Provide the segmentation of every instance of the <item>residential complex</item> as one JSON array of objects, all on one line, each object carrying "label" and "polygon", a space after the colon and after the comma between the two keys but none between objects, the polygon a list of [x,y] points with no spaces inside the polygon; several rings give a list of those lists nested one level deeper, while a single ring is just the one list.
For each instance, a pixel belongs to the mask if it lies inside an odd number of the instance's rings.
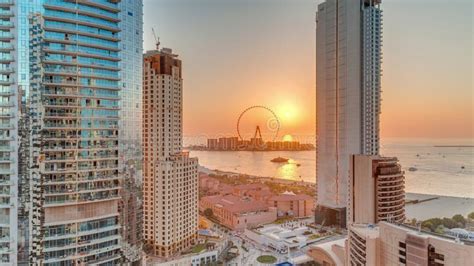
[{"label": "residential complex", "polygon": [[379,131],[381,59],[382,13],[380,9],[380,0],[327,0],[319,5],[316,17],[316,67],[317,145],[317,204],[316,219],[317,223],[337,224],[345,228],[346,222],[346,209],[349,199],[350,160],[352,155],[356,154],[375,155],[379,153]]},{"label": "residential complex", "polygon": [[274,195],[268,198],[266,201],[268,205],[277,208],[279,217],[283,216],[298,217],[308,217],[313,215],[314,204],[314,200],[311,196],[302,194],[297,195],[291,192],[286,192],[279,195]]},{"label": "residential complex", "polygon": [[208,208],[212,211],[212,216],[216,218],[220,223],[233,230],[242,231],[247,228],[255,227],[259,225],[274,222],[277,218],[277,209],[274,207],[270,207],[264,202],[255,200],[249,197],[242,198],[234,195],[217,195],[213,196],[209,196],[203,197],[200,201],[200,209],[204,214]]},{"label": "residential complex", "polygon": [[[232,185],[219,182],[219,180],[202,173],[199,178],[201,199],[200,202],[200,209],[203,213],[208,208],[213,210],[215,218],[229,227],[242,229],[275,221],[278,218],[286,218],[290,217],[297,218],[312,217],[314,208],[314,198],[305,194],[296,194],[290,191],[286,191],[282,193],[278,193],[271,191],[270,187],[264,184],[258,183]],[[276,216],[267,214],[272,212],[276,208]],[[244,217],[247,219],[241,219],[238,217]],[[252,215],[252,219],[248,218]]]},{"label": "residential complex", "polygon": [[119,60],[119,1],[84,1],[76,2],[53,0],[44,0],[40,11],[30,17],[30,118],[31,161],[30,174],[31,181],[30,242],[30,265],[63,265],[82,264],[115,265],[120,262],[121,239],[118,209],[122,177],[119,173],[119,108],[120,92]]},{"label": "residential complex", "polygon": [[164,48],[160,50],[149,51],[144,55],[143,70],[143,154],[143,205],[144,215],[143,224],[145,248],[149,255],[166,259],[186,250],[196,243],[198,224],[198,161],[182,150],[183,85],[181,62],[171,49]]},{"label": "residential complex", "polygon": [[17,265],[18,225],[19,196],[18,189],[19,182],[18,173],[18,149],[19,145],[18,134],[19,104],[19,97],[21,97],[16,81],[18,68],[15,55],[17,33],[15,29],[15,23],[17,11],[17,6],[15,1],[4,0],[0,2],[0,265]]},{"label": "residential complex", "polygon": [[403,223],[405,219],[405,180],[403,172],[397,158],[366,155],[354,155],[351,164],[352,171],[350,191],[351,199],[348,210],[348,223],[376,223],[382,221],[387,221],[397,223]]}]

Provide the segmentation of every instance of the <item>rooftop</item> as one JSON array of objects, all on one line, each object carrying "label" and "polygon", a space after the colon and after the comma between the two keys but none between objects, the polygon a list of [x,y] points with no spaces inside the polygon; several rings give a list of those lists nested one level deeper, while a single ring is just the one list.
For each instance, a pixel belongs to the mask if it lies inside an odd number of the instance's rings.
[{"label": "rooftop", "polygon": [[256,201],[250,198],[242,198],[232,195],[216,195],[214,196],[207,196],[202,198],[202,200],[208,201],[216,205],[233,213],[244,213],[260,211],[264,211],[269,210],[267,206],[264,202]]},{"label": "rooftop", "polygon": [[310,196],[305,194],[297,194],[299,195],[284,193],[282,194],[273,196],[268,200],[279,201],[286,201],[305,200],[310,200],[314,199]]}]

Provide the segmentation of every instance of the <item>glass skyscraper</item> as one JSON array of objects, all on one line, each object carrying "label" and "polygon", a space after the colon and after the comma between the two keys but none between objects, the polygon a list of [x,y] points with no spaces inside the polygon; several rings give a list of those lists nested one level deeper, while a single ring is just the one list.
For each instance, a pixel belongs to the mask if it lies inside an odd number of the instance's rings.
[{"label": "glass skyscraper", "polygon": [[318,5],[316,20],[317,25],[316,32],[316,91],[317,121],[316,125],[317,139],[317,165],[316,169],[317,195],[317,202],[316,219],[317,223],[337,224],[345,228],[346,222],[346,217],[351,217],[351,213],[346,213],[346,208],[351,200],[349,196],[351,165],[351,158],[353,154],[375,155],[379,154],[379,118],[380,114],[382,18],[381,0],[327,0]]},{"label": "glass skyscraper", "polygon": [[139,261],[142,255],[142,198],[141,194],[142,160],[141,142],[142,116],[141,108],[142,96],[142,73],[143,43],[143,0],[123,0],[119,2],[120,14],[119,33],[120,43],[119,60],[121,89],[119,93],[121,97],[120,106],[119,136],[120,156],[119,164],[123,179],[119,209],[122,227],[122,253],[126,263]]},{"label": "glass skyscraper", "polygon": [[9,0],[0,0],[0,265],[15,265],[17,262],[16,257],[17,253],[18,217],[18,169],[17,165],[18,143],[17,132],[18,128],[16,123],[18,116],[18,88],[16,84],[15,77],[17,67],[14,54],[16,45],[15,46],[16,35],[15,26],[16,8],[15,1]]},{"label": "glass skyscraper", "polygon": [[112,0],[75,1],[55,0],[43,0],[39,11],[30,17],[30,83],[29,87],[30,105],[30,176],[31,180],[30,241],[30,264],[59,265],[115,265],[121,262],[121,241],[119,215],[120,190],[122,177],[119,167],[119,105],[121,85],[120,66],[120,26],[120,1]]}]

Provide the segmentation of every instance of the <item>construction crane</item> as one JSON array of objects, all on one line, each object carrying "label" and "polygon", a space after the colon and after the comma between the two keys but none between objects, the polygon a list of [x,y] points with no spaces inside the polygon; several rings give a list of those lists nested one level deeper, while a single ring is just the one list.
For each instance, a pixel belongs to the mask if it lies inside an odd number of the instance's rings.
[{"label": "construction crane", "polygon": [[152,29],[152,32],[155,40],[156,50],[159,50],[160,43],[159,36],[158,38],[155,32],[153,27]]}]

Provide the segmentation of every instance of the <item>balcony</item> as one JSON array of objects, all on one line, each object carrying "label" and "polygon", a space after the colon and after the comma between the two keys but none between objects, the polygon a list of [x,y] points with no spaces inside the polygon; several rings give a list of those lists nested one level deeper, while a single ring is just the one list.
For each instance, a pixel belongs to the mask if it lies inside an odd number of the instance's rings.
[{"label": "balcony", "polygon": [[89,235],[96,234],[109,231],[116,230],[120,229],[120,225],[114,225],[110,226],[107,226],[100,228],[90,230],[82,231],[76,231],[70,232],[66,234],[59,234],[53,235],[45,234],[45,240],[47,241],[51,240],[55,240],[67,238],[77,238],[77,237]]},{"label": "balcony", "polygon": [[[10,74],[14,72],[14,69],[12,68],[1,68],[0,70],[0,74]],[[1,52],[1,47],[0,50]],[[0,93],[2,93],[1,91]]]},{"label": "balcony", "polygon": [[[13,161],[13,159],[9,157],[0,157],[0,163],[12,163]],[[0,184],[1,186],[1,182]]]},{"label": "balcony", "polygon": [[14,113],[0,113],[0,118],[12,118],[14,117]]},{"label": "balcony", "polygon": [[0,0],[0,7],[6,7],[10,6],[14,4],[14,0]]},{"label": "balcony", "polygon": [[[0,23],[0,29],[5,29],[3,30],[8,29],[6,30],[13,28],[14,28],[14,23],[11,21],[4,21]],[[0,8],[1,6],[1,1],[0,3]]]},{"label": "balcony", "polygon": [[111,90],[116,90],[118,91],[122,89],[117,85],[118,86],[111,86],[92,84],[81,84],[74,81],[65,81],[57,82],[49,80],[44,80],[43,83],[44,85],[49,86],[61,87],[62,86],[67,87],[71,87],[90,88],[104,89]]},{"label": "balcony", "polygon": [[14,15],[13,11],[9,10],[1,10],[0,13],[0,18],[9,18],[14,16]]},{"label": "balcony", "polygon": [[15,83],[15,82],[13,78],[8,78],[10,79],[1,79],[0,81],[0,85],[10,85],[14,83]]},{"label": "balcony", "polygon": [[15,48],[16,47],[12,44],[7,44],[3,43],[5,44],[0,45],[0,51],[3,52],[13,51]]},{"label": "balcony", "polygon": [[14,37],[15,36],[11,33],[7,32],[4,32],[0,34],[0,41],[5,41],[12,40]]},{"label": "balcony", "polygon": [[0,125],[0,129],[14,129],[14,125],[9,123],[1,123]]},{"label": "balcony", "polygon": [[0,63],[9,63],[13,61],[14,61],[14,57],[11,55],[6,56],[0,57]]}]

